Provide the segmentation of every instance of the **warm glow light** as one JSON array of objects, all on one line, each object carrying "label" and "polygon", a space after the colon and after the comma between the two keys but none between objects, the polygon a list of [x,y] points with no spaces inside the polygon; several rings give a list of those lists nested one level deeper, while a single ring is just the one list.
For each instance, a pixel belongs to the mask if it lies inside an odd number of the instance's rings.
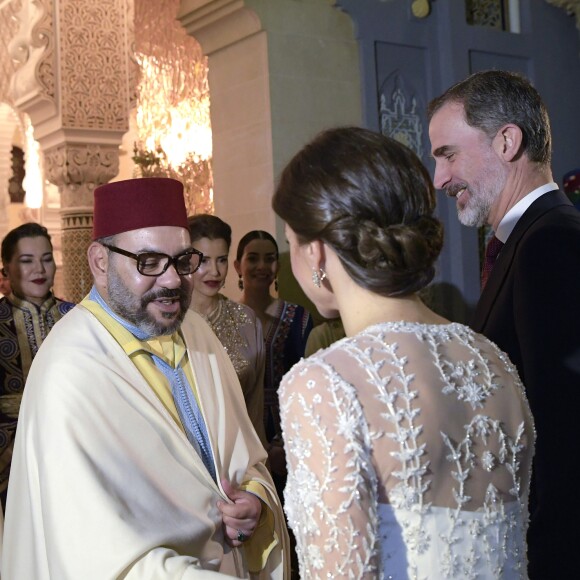
[{"label": "warm glow light", "polygon": [[166,175],[183,181],[189,213],[213,213],[213,194],[211,166],[212,142],[209,89],[207,79],[207,62],[197,41],[187,35],[175,17],[179,2],[175,0],[164,0],[152,10],[151,2],[143,0],[135,3],[136,31],[136,59],[140,66],[140,77],[137,94],[136,120],[138,136],[133,159],[140,168],[142,175]]},{"label": "warm glow light", "polygon": [[25,175],[23,179],[23,188],[26,192],[24,200],[25,207],[34,208],[41,208],[43,201],[43,180],[40,156],[40,145],[34,138],[34,134],[32,125],[28,117],[25,117]]},{"label": "warm glow light", "polygon": [[168,94],[164,89],[173,79],[173,73],[145,55],[138,55],[138,61],[141,66],[142,79],[140,85],[140,96],[137,111],[137,123],[140,140],[148,151],[156,151],[160,146],[166,154],[168,163],[176,168],[183,164],[190,154],[201,159],[210,159],[212,154],[212,136],[210,124],[209,95],[201,95],[196,99],[185,99],[173,104],[168,102]]}]

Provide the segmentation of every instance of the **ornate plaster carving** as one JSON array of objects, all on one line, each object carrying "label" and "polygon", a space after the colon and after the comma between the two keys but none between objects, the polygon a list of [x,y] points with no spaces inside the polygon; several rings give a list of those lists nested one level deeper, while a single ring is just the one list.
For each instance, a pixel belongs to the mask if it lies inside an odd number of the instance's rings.
[{"label": "ornate plaster carving", "polygon": [[560,8],[565,9],[568,14],[575,15],[577,28],[580,29],[580,0],[545,0],[550,4]]},{"label": "ornate plaster carving", "polygon": [[[61,213],[63,220],[63,272],[66,297],[73,300],[82,298],[91,279],[86,266],[86,247],[90,239],[94,188],[113,179],[119,171],[119,147],[123,134],[128,130],[130,105],[134,103],[138,66],[132,58],[134,5],[132,0],[2,0],[0,4],[0,30],[8,33],[0,39],[0,45],[5,42],[13,69],[2,62],[2,72],[7,71],[3,78],[11,78],[10,89],[14,106],[20,111],[28,113],[34,127],[35,138],[39,141],[44,154],[46,178],[59,187]],[[16,19],[11,29],[6,23],[7,5]]]},{"label": "ornate plaster carving", "polygon": [[11,57],[8,48],[10,41],[18,31],[19,25],[16,16],[21,8],[21,0],[14,0],[2,3],[0,10],[0,102],[12,104],[13,100],[10,91],[10,81],[17,67],[16,63]]},{"label": "ornate plaster carving", "polygon": [[63,263],[64,296],[69,300],[75,302],[80,302],[90,289],[92,282],[92,277],[86,257],[87,249],[91,242],[92,224],[92,205],[88,207],[77,207],[73,209],[66,209],[61,211],[63,225],[62,246],[63,254],[66,258]]},{"label": "ornate plaster carving", "polygon": [[64,143],[51,148],[45,152],[45,168],[48,179],[53,183],[59,186],[61,202],[61,211],[63,231],[62,238],[63,265],[62,272],[65,298],[78,303],[89,291],[92,279],[86,258],[86,252],[91,240],[93,204],[93,194],[95,187],[109,181],[118,174],[119,166],[118,145]]},{"label": "ornate plaster carving", "polygon": [[10,89],[13,100],[18,109],[29,114],[35,129],[35,136],[42,142],[43,137],[57,129],[70,127],[74,128],[115,130],[121,133],[128,129],[129,106],[134,95],[136,83],[136,63],[131,60],[133,0],[58,0],[19,0],[21,6],[16,15],[18,29],[8,45],[8,52],[17,66],[13,74]]},{"label": "ornate plaster carving", "polygon": [[83,206],[92,207],[94,188],[101,184],[106,183],[116,176],[119,170],[118,145],[70,144],[65,143],[52,148],[45,152],[45,169],[47,178],[53,183],[59,186],[61,193],[61,205],[62,209]]},{"label": "ornate plaster carving", "polygon": [[58,4],[58,16],[60,28],[59,47],[61,57],[60,68],[60,91],[62,123],[63,127],[101,128],[127,130],[129,110],[129,47],[127,35],[127,0],[61,0]]},{"label": "ornate plaster carving", "polygon": [[52,8],[50,0],[22,0],[22,5],[16,16],[18,23],[18,30],[11,40],[8,45],[8,51],[11,57],[17,64],[17,68],[12,76],[10,89],[13,101],[19,109],[29,113],[33,121],[38,117],[38,112],[43,116],[53,116],[56,112],[54,35],[53,30]]}]

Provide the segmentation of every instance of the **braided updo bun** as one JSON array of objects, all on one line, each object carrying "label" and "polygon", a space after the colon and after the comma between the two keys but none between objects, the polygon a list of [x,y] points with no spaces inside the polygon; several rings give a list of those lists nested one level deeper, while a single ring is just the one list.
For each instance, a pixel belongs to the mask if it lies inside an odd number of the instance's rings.
[{"label": "braided updo bun", "polygon": [[395,140],[363,128],[345,127],[323,132],[296,154],[282,173],[273,200],[273,209],[294,231],[302,243],[319,239],[333,248],[349,275],[358,285],[383,296],[404,296],[422,289],[433,279],[436,261],[443,244],[443,226],[433,215],[435,204],[435,192],[428,172],[413,152]]}]

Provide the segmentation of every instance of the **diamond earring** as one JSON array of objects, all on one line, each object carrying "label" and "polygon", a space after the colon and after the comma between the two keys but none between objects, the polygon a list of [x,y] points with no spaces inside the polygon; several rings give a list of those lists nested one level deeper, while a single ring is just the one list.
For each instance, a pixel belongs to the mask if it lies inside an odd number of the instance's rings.
[{"label": "diamond earring", "polygon": [[321,282],[326,278],[326,273],[321,267],[320,270],[320,275],[317,270],[313,270],[312,274],[312,278],[313,284],[318,288],[322,287],[321,286]]},{"label": "diamond earring", "polygon": [[321,286],[321,280],[317,270],[313,270],[312,275],[312,281],[314,285],[318,288],[322,287]]}]

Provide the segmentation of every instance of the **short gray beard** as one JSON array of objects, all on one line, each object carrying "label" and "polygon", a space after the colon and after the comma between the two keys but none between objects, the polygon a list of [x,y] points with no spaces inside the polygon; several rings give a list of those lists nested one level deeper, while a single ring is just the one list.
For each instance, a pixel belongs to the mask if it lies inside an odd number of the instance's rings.
[{"label": "short gray beard", "polygon": [[458,209],[458,219],[464,225],[472,227],[479,227],[485,225],[488,221],[491,210],[504,189],[506,182],[506,174],[503,168],[497,165],[497,162],[490,158],[489,170],[485,178],[485,183],[478,181],[474,182],[472,186],[467,189],[470,196],[468,203],[463,209]]},{"label": "short gray beard", "polygon": [[[179,329],[187,312],[191,298],[185,290],[181,287],[175,290],[163,289],[148,292],[140,299],[135,296],[123,282],[114,267],[109,267],[107,287],[109,305],[114,312],[135,326],[150,337],[170,335]],[[173,297],[179,295],[180,312],[173,322],[168,326],[156,321],[146,310],[147,304],[158,297]],[[168,319],[174,315],[167,315]]]},{"label": "short gray beard", "polygon": [[[462,209],[458,209],[458,219],[463,225],[471,227],[480,227],[487,223],[487,220],[493,204],[493,200],[479,198],[476,203],[470,206],[467,206]],[[475,198],[471,198],[472,203]]]}]

